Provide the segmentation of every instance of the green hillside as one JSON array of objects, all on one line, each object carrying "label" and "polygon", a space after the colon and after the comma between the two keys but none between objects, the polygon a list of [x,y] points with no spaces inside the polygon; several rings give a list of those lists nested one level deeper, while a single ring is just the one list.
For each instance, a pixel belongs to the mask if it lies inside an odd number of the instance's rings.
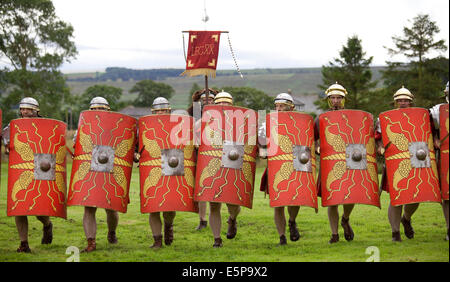
[{"label": "green hillside", "polygon": [[[235,70],[228,70],[218,71],[216,78],[209,78],[209,86],[219,89],[226,86],[241,87],[250,87],[258,89],[273,97],[279,93],[286,92],[290,89],[293,95],[306,104],[306,111],[316,111],[313,103],[317,98],[321,90],[316,86],[322,83],[321,68],[295,68],[291,69],[264,69],[242,70],[244,78],[241,78]],[[72,93],[78,95],[82,93],[90,86],[97,84],[105,84],[123,89],[123,100],[131,100],[135,99],[137,94],[130,94],[129,91],[137,81],[131,79],[127,81],[118,80],[94,81],[74,81],[74,79],[87,78],[92,78],[97,76],[102,73],[85,73],[67,74],[68,84],[71,88]],[[175,95],[171,98],[171,102],[174,108],[186,108],[189,100],[189,92],[195,82],[200,86],[204,86],[204,78],[200,76],[196,77],[189,77],[179,76],[177,77],[167,77],[159,81],[167,84],[173,87],[175,91]],[[373,78],[377,80],[380,76],[379,71],[381,67],[372,67]]]}]

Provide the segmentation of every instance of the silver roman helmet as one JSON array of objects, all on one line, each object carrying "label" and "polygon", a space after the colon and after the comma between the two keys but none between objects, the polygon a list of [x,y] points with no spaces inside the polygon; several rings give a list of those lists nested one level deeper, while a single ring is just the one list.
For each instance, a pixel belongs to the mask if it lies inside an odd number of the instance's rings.
[{"label": "silver roman helmet", "polygon": [[100,108],[103,109],[110,110],[110,107],[108,102],[105,98],[101,97],[94,97],[90,102],[90,108],[91,110]]},{"label": "silver roman helmet", "polygon": [[[210,91],[209,90],[208,96],[214,98],[215,98],[216,94],[214,92]],[[201,98],[206,98],[206,91],[202,93],[200,97]]]},{"label": "silver roman helmet", "polygon": [[285,104],[293,107],[294,105],[294,101],[291,95],[287,93],[280,93],[275,97],[274,102],[276,104]]},{"label": "silver roman helmet", "polygon": [[31,97],[26,97],[22,99],[19,104],[19,109],[30,109],[34,110],[38,112],[40,111],[39,104],[36,99],[35,99]]},{"label": "silver roman helmet", "polygon": [[168,100],[166,98],[162,97],[158,97],[154,99],[153,103],[151,108],[152,112],[159,110],[171,110],[170,104]]}]

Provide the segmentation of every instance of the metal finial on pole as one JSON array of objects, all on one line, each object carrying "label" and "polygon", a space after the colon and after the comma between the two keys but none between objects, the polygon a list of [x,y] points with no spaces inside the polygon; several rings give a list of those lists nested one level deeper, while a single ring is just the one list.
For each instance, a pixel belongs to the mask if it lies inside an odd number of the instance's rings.
[{"label": "metal finial on pole", "polygon": [[204,17],[203,15],[202,20],[205,24],[205,31],[206,29],[206,24],[209,19],[209,16],[207,15],[206,8],[206,0],[204,0]]}]

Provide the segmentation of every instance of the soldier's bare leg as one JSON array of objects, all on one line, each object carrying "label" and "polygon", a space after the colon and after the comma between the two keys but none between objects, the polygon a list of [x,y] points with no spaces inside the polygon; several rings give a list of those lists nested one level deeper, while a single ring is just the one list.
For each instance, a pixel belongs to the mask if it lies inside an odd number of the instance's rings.
[{"label": "soldier's bare leg", "polygon": [[348,219],[349,218],[350,218],[351,213],[355,205],[353,204],[346,204],[344,205],[343,206],[343,216]]},{"label": "soldier's bare leg", "polygon": [[207,202],[201,201],[202,202],[198,202],[199,214],[199,220],[200,220],[199,224],[196,228],[196,230],[200,230],[206,227],[207,227],[206,212],[207,206]]},{"label": "soldier's bare leg", "polygon": [[164,226],[164,241],[166,245],[170,245],[172,243],[173,239],[173,222],[176,215],[176,212],[174,211],[170,211],[172,212],[163,212]]},{"label": "soldier's bare leg", "polygon": [[150,226],[153,236],[157,236],[162,235],[162,224],[160,216],[160,212],[154,212],[149,214],[149,222]]},{"label": "soldier's bare leg", "polygon": [[282,207],[275,207],[274,210],[274,219],[277,230],[278,233],[280,237],[280,241],[279,245],[286,245],[287,243],[287,241],[285,235],[286,223],[285,214],[285,210],[284,206]]},{"label": "soldier's bare leg", "polygon": [[227,204],[228,211],[230,216],[229,217],[227,221],[228,225],[227,237],[228,239],[232,239],[236,236],[237,232],[237,223],[236,219],[241,209],[239,205],[237,205]]},{"label": "soldier's bare leg", "polygon": [[298,230],[296,222],[296,218],[298,214],[300,207],[301,206],[288,206],[289,221],[290,239],[292,241],[296,241],[300,239],[300,235]]},{"label": "soldier's bare leg", "polygon": [[43,236],[41,240],[41,244],[50,244],[52,243],[53,235],[52,228],[53,226],[49,216],[36,216],[36,217],[43,225]]},{"label": "soldier's bare leg", "polygon": [[329,222],[332,233],[332,235],[337,235],[338,233],[339,214],[338,210],[338,206],[337,205],[335,206],[329,206],[328,209],[328,214]]},{"label": "soldier's bare leg", "polygon": [[96,219],[96,212],[97,208],[95,207],[87,207],[87,205],[84,209],[83,224],[85,235],[87,239],[91,238],[95,239],[96,235],[97,226]]},{"label": "soldier's bare leg", "polygon": [[119,219],[119,215],[117,211],[108,209],[105,209],[107,219],[108,233],[108,242],[114,244],[118,242],[116,235],[116,229],[118,225]]},{"label": "soldier's bare leg", "polygon": [[443,200],[442,206],[445,219],[447,228],[447,234],[446,239],[448,242],[449,238],[449,200]]},{"label": "soldier's bare leg", "polygon": [[395,207],[390,204],[388,208],[388,216],[389,222],[391,226],[392,232],[392,239],[394,242],[396,241],[400,242],[401,240],[400,231],[399,233],[401,218],[403,207],[401,206],[397,206]]},{"label": "soldier's bare leg", "polygon": [[28,221],[27,216],[15,216],[15,221],[17,229],[19,236],[20,241],[27,241],[28,239]]},{"label": "soldier's bare leg", "polygon": [[406,220],[410,221],[413,214],[415,213],[419,206],[419,203],[415,203],[413,204],[408,204],[404,205],[404,212],[403,216]]},{"label": "soldier's bare leg", "polygon": [[403,224],[404,228],[405,236],[406,234],[407,238],[412,239],[414,236],[414,230],[411,224],[411,218],[412,216],[418,208],[419,207],[419,203],[414,203],[416,204],[408,204],[404,206],[404,213],[402,218],[401,219],[401,223]]},{"label": "soldier's bare leg", "polygon": [[210,211],[209,220],[211,228],[214,238],[215,242],[213,246],[214,247],[221,247],[222,245],[222,240],[220,235],[221,227],[221,203],[216,203],[210,202]]},{"label": "soldier's bare leg", "polygon": [[82,251],[85,252],[90,252],[95,250],[96,248],[96,232],[97,228],[96,219],[96,212],[97,208],[95,207],[87,207],[87,205],[84,209],[83,224],[85,235],[88,243],[87,247]]},{"label": "soldier's bare leg", "polygon": [[31,251],[28,244],[28,221],[27,216],[16,216],[15,219],[16,227],[18,231],[20,242],[21,240],[20,245],[18,249],[17,248],[17,252],[21,252],[30,253]]},{"label": "soldier's bare leg", "polygon": [[162,224],[160,216],[160,212],[149,213],[149,223],[153,236],[154,240],[154,244],[150,247],[156,249],[163,247],[162,246]]}]

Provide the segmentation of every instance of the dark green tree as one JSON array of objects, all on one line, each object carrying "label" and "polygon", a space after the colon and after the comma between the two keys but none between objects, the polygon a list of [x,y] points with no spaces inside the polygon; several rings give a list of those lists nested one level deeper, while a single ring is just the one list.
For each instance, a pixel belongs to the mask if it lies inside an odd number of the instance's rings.
[{"label": "dark green tree", "polygon": [[233,101],[234,105],[249,108],[257,111],[260,110],[264,110],[268,111],[273,109],[273,98],[264,93],[264,92],[254,88],[248,87],[231,87],[227,86],[227,87],[220,88],[229,93],[233,96]]},{"label": "dark green tree", "polygon": [[[391,48],[387,48],[391,56],[398,55],[402,55],[408,59],[407,63],[387,61],[388,66],[387,70],[383,72],[383,77],[385,85],[393,93],[403,85],[411,91],[416,96],[416,105],[423,107],[428,107],[436,103],[441,95],[443,86],[446,81],[442,79],[445,74],[448,80],[448,60],[442,57],[434,58],[427,58],[427,55],[432,51],[442,52],[448,50],[444,39],[435,41],[434,37],[441,31],[435,22],[430,19],[429,15],[424,15],[420,14],[413,18],[412,27],[403,27],[403,36],[392,36],[395,47]],[[446,63],[447,68],[444,69]]]},{"label": "dark green tree", "polygon": [[121,109],[125,105],[124,102],[119,102],[122,95],[123,90],[120,88],[112,86],[100,84],[99,84],[88,87],[81,96],[80,103],[81,109],[89,109],[90,101],[95,97],[99,96],[105,98],[108,102],[112,111],[117,111]]},{"label": "dark green tree", "polygon": [[[360,39],[356,35],[347,39],[347,43],[338,54],[341,56],[330,61],[328,66],[322,66],[322,76],[323,84],[317,86],[325,91],[330,85],[331,85],[337,82],[346,88],[348,93],[346,101],[346,108],[359,109],[366,110],[368,105],[369,90],[375,86],[377,82],[372,80],[372,73],[370,69],[370,64],[372,63],[373,57],[366,58],[366,54],[363,50]],[[328,107],[327,102],[323,100],[316,103],[323,109],[327,109]]]},{"label": "dark green tree", "polygon": [[41,105],[41,112],[50,117],[61,119],[64,115],[66,103],[71,103],[69,89],[62,74],[58,69],[62,64],[75,57],[77,53],[75,44],[72,40],[73,29],[71,25],[62,21],[56,16],[54,7],[51,1],[47,0],[0,0],[0,58],[8,61],[8,72],[6,76],[9,87],[7,95],[3,95],[1,103],[4,112],[12,111],[22,97],[29,96],[36,98]]},{"label": "dark green tree", "polygon": [[175,92],[175,91],[171,86],[164,83],[159,82],[155,82],[151,80],[142,80],[138,82],[131,88],[130,93],[138,93],[138,97],[134,100],[133,105],[143,107],[150,107],[152,104],[154,99],[158,97],[164,97],[170,99]]}]

